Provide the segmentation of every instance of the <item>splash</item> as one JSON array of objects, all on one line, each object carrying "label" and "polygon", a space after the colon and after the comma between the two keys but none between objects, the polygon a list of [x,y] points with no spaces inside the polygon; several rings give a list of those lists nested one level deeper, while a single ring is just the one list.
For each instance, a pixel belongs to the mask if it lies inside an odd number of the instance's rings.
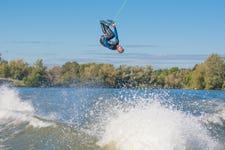
[{"label": "splash", "polygon": [[1,126],[10,125],[14,125],[18,124],[25,123],[31,126],[40,128],[41,127],[46,127],[51,125],[51,124],[40,120],[38,117],[35,117],[35,112],[33,107],[31,103],[23,101],[20,98],[17,91],[15,89],[6,87],[5,86],[1,86],[0,89],[0,124]]},{"label": "splash", "polygon": [[202,120],[206,123],[217,125],[222,126],[222,128],[225,124],[225,104],[224,102],[220,103],[222,102],[218,103],[213,103],[213,112],[211,113],[206,113],[202,116]]},{"label": "splash", "polygon": [[209,134],[207,130],[203,125],[200,118],[169,107],[164,106],[155,100],[151,102],[145,103],[139,102],[136,106],[129,109],[125,111],[121,110],[117,110],[116,115],[109,117],[109,118],[104,128],[104,132],[97,144],[102,147],[109,145],[115,145],[116,149],[123,150],[176,150],[187,150],[216,149],[220,149],[220,147],[216,140],[212,138]]}]

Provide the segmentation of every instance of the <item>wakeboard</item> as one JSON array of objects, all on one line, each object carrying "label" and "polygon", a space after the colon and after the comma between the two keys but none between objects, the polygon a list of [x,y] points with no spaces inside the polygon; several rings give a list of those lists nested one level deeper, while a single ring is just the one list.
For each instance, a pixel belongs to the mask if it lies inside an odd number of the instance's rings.
[{"label": "wakeboard", "polygon": [[100,20],[100,23],[102,23],[110,27],[111,26],[116,23],[112,20],[108,19],[106,20],[108,21],[102,20]]},{"label": "wakeboard", "polygon": [[101,23],[107,26],[108,26],[112,25],[104,20],[100,20],[100,24]]}]

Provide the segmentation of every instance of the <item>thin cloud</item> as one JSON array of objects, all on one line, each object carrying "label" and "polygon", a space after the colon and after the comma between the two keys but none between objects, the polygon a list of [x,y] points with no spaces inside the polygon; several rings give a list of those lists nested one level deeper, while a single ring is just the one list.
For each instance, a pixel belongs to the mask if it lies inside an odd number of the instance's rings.
[{"label": "thin cloud", "polygon": [[62,42],[56,41],[41,41],[37,40],[27,41],[13,40],[11,41],[3,41],[0,43],[13,44],[30,44],[45,45],[49,45],[62,44]]},{"label": "thin cloud", "polygon": [[147,54],[133,53],[129,53],[131,54],[127,54],[131,57],[138,58],[142,58],[142,57],[146,58],[155,59],[159,59],[174,60],[192,60],[205,59],[210,55],[204,54],[173,54],[175,55],[171,54],[167,55],[168,54]]},{"label": "thin cloud", "polygon": [[141,45],[137,44],[138,45],[135,44],[133,45],[124,45],[124,47],[133,48],[156,48],[160,46],[158,45],[148,45],[142,44],[144,45],[140,44]]},{"label": "thin cloud", "polygon": [[[152,45],[150,44],[151,45],[146,44],[148,45],[142,44],[144,45],[140,44],[128,45],[130,44],[126,45],[122,45],[125,47],[132,48],[156,48],[161,46],[157,45]],[[86,46],[93,47],[102,46],[99,44],[90,44]]]}]

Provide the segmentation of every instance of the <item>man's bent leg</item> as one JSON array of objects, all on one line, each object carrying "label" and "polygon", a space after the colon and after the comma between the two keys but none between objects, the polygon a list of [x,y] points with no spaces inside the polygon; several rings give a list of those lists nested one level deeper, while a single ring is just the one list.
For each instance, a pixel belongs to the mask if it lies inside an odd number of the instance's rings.
[{"label": "man's bent leg", "polygon": [[111,29],[107,26],[105,26],[105,28],[107,32],[107,39],[110,40],[114,38],[115,36],[115,35]]},{"label": "man's bent leg", "polygon": [[107,34],[106,28],[106,24],[105,26],[102,22],[101,24],[101,28],[103,33],[106,34]]}]

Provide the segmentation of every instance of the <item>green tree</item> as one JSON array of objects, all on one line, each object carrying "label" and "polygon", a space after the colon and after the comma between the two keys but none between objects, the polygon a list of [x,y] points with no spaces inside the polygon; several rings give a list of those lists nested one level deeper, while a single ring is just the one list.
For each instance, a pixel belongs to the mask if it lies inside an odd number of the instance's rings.
[{"label": "green tree", "polygon": [[190,87],[191,77],[191,70],[189,69],[181,69],[183,70],[179,71],[179,78],[181,78],[181,82],[182,86],[180,87],[185,88],[189,88]]},{"label": "green tree", "polygon": [[206,89],[221,89],[223,85],[225,77],[225,65],[224,61],[220,56],[216,54],[212,54],[210,57],[209,56],[205,62],[204,61],[206,73],[205,79],[206,85]]},{"label": "green tree", "polygon": [[49,71],[51,83],[52,83],[52,86],[62,86],[63,84],[63,82],[61,76],[62,71],[61,67],[56,66],[54,67]]},{"label": "green tree", "polygon": [[27,63],[26,63],[21,59],[14,61],[10,61],[9,63],[10,77],[13,79],[19,80],[23,80],[24,77],[28,77],[27,76],[29,72],[29,67]]},{"label": "green tree", "polygon": [[191,80],[190,87],[194,89],[204,89],[205,87],[205,76],[206,72],[205,69],[205,65],[203,64],[199,64],[198,66],[197,64],[193,70],[191,77]]},{"label": "green tree", "polygon": [[115,83],[115,69],[113,65],[111,64],[101,64],[100,67],[98,74],[99,78],[104,85],[105,86],[110,87],[114,87]]},{"label": "green tree", "polygon": [[32,68],[31,72],[28,76],[28,77],[24,79],[24,82],[26,86],[33,87],[47,87],[51,86],[50,77],[50,76],[46,70],[47,68],[43,65],[43,61],[40,59],[39,61],[38,59]]},{"label": "green tree", "polygon": [[190,79],[190,70],[186,69],[180,69],[179,71],[179,69],[175,67],[176,68],[172,68],[168,71],[169,73],[165,78],[165,83],[164,88],[183,88],[188,87],[186,86],[190,83],[188,83]]},{"label": "green tree", "polygon": [[169,70],[167,69],[162,70],[164,69],[158,69],[160,70],[156,70],[152,73],[151,82],[153,85],[153,87],[158,88],[164,88],[166,83],[166,76],[170,75],[169,74]]},{"label": "green tree", "polygon": [[76,62],[68,62],[64,64],[61,69],[61,77],[60,77],[63,84],[67,85],[71,85],[77,83],[79,80],[79,73],[80,65]]},{"label": "green tree", "polygon": [[118,88],[129,88],[131,87],[130,76],[130,67],[127,67],[126,65],[122,65],[118,67],[115,71],[115,87]]},{"label": "green tree", "polygon": [[151,79],[152,68],[150,65],[145,67],[136,66],[128,68],[130,69],[130,78],[131,86],[137,88],[143,88],[148,87],[149,84]]},{"label": "green tree", "polygon": [[84,69],[83,76],[85,79],[85,80],[90,81],[99,81],[99,77],[98,75],[100,67],[98,64],[94,63],[89,63],[91,64],[86,65]]},{"label": "green tree", "polygon": [[0,62],[0,77],[2,78],[6,78],[10,77],[10,69],[7,61],[3,60]]},{"label": "green tree", "polygon": [[225,80],[222,87],[222,90],[225,90]]}]

